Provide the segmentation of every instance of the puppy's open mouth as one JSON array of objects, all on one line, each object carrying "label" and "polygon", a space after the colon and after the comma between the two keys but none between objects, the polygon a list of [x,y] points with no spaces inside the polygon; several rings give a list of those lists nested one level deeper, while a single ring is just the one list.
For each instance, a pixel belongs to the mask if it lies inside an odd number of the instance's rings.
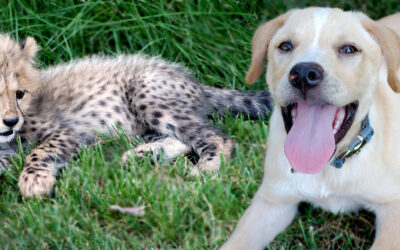
[{"label": "puppy's open mouth", "polygon": [[[345,136],[347,132],[350,128],[353,123],[357,111],[358,105],[358,100],[343,107],[338,107],[335,114],[335,118],[332,125],[333,132],[335,136],[335,143],[337,144]],[[286,107],[281,107],[283,120],[285,124],[285,129],[288,134],[293,125],[293,123],[296,119],[297,113],[297,102]]]},{"label": "puppy's open mouth", "polygon": [[1,133],[0,132],[0,136],[8,136],[13,134],[13,130],[8,130],[8,131]]},{"label": "puppy's open mouth", "polygon": [[301,102],[292,104],[286,107],[281,108],[283,118],[286,130],[288,135],[285,141],[285,153],[293,169],[299,172],[306,173],[316,173],[322,170],[329,161],[335,152],[337,143],[344,137],[352,125],[358,108],[358,100],[343,107],[338,107],[327,104],[323,104],[306,101]]}]

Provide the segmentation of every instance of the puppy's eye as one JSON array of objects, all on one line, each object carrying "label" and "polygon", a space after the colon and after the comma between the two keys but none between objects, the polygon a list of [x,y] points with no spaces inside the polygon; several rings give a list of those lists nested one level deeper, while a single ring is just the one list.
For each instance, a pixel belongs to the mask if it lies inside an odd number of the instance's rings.
[{"label": "puppy's eye", "polygon": [[17,90],[16,93],[16,98],[18,99],[22,99],[24,97],[25,93],[25,92],[21,90]]},{"label": "puppy's eye", "polygon": [[286,42],[282,42],[278,47],[282,52],[289,52],[293,50],[293,46],[291,42],[287,41]]},{"label": "puppy's eye", "polygon": [[345,45],[339,48],[339,53],[342,54],[354,54],[360,51],[360,50],[355,47],[356,46],[350,45]]}]

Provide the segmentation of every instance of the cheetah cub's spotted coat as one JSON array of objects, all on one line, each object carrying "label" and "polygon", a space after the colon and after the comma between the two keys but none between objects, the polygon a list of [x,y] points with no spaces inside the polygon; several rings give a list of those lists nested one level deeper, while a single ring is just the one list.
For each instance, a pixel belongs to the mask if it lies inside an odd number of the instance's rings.
[{"label": "cheetah cub's spotted coat", "polygon": [[[208,123],[206,118],[213,110],[223,115],[228,107],[233,115],[243,113],[252,118],[266,114],[270,99],[268,91],[250,92],[217,89],[198,84],[183,68],[156,58],[150,58],[140,55],[121,56],[117,58],[95,57],[78,60],[68,64],[51,67],[45,70],[35,70],[32,63],[38,47],[32,38],[28,38],[24,44],[17,44],[8,36],[0,36],[1,100],[2,123],[0,129],[0,142],[9,143],[18,131],[23,140],[32,141],[38,145],[26,159],[18,184],[23,196],[49,194],[55,181],[55,175],[78,150],[81,146],[90,144],[96,141],[98,133],[113,133],[113,127],[117,125],[132,136],[143,135],[150,131],[155,132],[158,136],[146,144],[140,146],[124,155],[125,160],[130,155],[140,155],[150,150],[160,153],[167,158],[173,158],[192,149],[200,156],[196,169],[214,171],[218,170],[220,163],[220,152],[225,158],[230,155],[232,148],[232,141]],[[9,150],[7,146],[1,148]],[[5,163],[2,168],[7,168]]]}]

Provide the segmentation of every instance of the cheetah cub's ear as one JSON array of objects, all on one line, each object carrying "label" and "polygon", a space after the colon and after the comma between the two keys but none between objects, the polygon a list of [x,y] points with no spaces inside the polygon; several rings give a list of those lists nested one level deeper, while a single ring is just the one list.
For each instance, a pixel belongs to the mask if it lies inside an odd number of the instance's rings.
[{"label": "cheetah cub's ear", "polygon": [[33,60],[39,50],[39,48],[35,40],[31,37],[27,37],[26,39],[19,43],[22,51],[25,56],[32,60]]}]

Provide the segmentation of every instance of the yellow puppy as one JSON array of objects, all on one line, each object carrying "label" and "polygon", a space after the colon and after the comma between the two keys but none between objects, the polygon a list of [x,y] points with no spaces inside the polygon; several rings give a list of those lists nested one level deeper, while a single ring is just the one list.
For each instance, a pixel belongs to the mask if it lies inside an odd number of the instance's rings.
[{"label": "yellow puppy", "polygon": [[395,32],[400,35],[400,15],[393,15],[377,22],[358,12],[345,12],[339,9],[321,8],[295,9],[260,26],[254,34],[252,46],[252,62],[245,80],[250,84],[256,81],[262,73],[265,56],[268,60],[266,80],[276,104],[271,119],[263,181],[251,204],[240,220],[233,234],[223,249],[262,249],[290,224],[296,213],[299,202],[306,201],[333,212],[355,211],[362,207],[373,211],[376,215],[376,225],[377,231],[373,249],[399,249],[400,245],[400,95],[400,83],[398,71],[400,64],[400,41]]}]

